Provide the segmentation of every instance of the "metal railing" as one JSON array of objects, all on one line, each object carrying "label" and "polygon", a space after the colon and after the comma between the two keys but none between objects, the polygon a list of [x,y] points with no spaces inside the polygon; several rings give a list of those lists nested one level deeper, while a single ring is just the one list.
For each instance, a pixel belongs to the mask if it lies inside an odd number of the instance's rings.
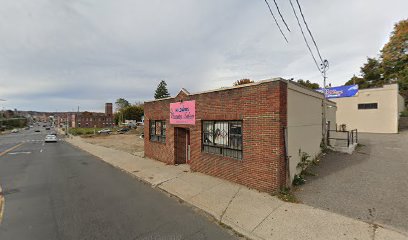
[{"label": "metal railing", "polygon": [[327,142],[329,146],[332,146],[330,140],[343,141],[344,141],[347,143],[347,147],[354,144],[354,143],[358,143],[358,130],[356,129],[350,130],[352,131],[336,130],[332,130],[328,129],[327,134]]}]

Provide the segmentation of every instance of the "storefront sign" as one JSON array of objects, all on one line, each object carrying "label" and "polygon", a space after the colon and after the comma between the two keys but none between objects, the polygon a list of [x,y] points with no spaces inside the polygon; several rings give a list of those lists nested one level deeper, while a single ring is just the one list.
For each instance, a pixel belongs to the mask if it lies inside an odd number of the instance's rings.
[{"label": "storefront sign", "polygon": [[347,85],[349,86],[344,86],[334,87],[323,89],[322,88],[315,90],[322,93],[324,93],[325,90],[326,92],[326,98],[330,99],[331,98],[336,98],[351,97],[355,96],[358,92],[358,85]]},{"label": "storefront sign", "polygon": [[191,100],[193,101],[185,101],[181,102],[173,103],[170,104],[170,124],[186,124],[195,125],[195,117],[196,119],[195,112],[195,100]]}]

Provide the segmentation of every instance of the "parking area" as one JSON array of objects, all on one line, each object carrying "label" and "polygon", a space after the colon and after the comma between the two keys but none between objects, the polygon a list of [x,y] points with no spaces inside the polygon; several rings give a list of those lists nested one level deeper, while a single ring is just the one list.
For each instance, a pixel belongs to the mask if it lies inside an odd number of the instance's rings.
[{"label": "parking area", "polygon": [[397,134],[359,134],[359,141],[362,145],[351,155],[339,153],[330,153],[323,158],[318,166],[312,166],[310,171],[318,175],[307,177],[306,183],[298,188],[295,193],[299,200],[305,204],[351,217],[371,223],[389,227],[399,231],[408,232],[408,130]]}]

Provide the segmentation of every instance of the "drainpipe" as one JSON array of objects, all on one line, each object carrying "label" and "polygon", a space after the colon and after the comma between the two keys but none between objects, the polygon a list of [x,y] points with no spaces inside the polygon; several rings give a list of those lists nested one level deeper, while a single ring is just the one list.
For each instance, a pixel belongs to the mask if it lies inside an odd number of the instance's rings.
[{"label": "drainpipe", "polygon": [[287,127],[283,127],[283,129],[284,135],[283,133],[284,141],[284,148],[285,166],[286,173],[285,176],[285,187],[288,188],[292,185],[291,184],[290,179],[291,181],[290,172],[289,162],[288,149],[288,131]]}]

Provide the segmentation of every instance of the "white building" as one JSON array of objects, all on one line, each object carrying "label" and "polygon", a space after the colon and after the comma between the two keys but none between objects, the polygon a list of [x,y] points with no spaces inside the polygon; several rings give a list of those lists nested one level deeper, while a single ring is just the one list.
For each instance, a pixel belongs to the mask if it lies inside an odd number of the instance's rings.
[{"label": "white building", "polygon": [[385,85],[381,88],[361,89],[354,97],[333,98],[331,100],[337,103],[337,108],[336,117],[338,125],[345,124],[347,130],[358,129],[359,132],[378,133],[398,133],[399,118],[400,112],[404,111],[405,107],[403,98],[399,93],[398,84],[392,84],[388,85]]}]

